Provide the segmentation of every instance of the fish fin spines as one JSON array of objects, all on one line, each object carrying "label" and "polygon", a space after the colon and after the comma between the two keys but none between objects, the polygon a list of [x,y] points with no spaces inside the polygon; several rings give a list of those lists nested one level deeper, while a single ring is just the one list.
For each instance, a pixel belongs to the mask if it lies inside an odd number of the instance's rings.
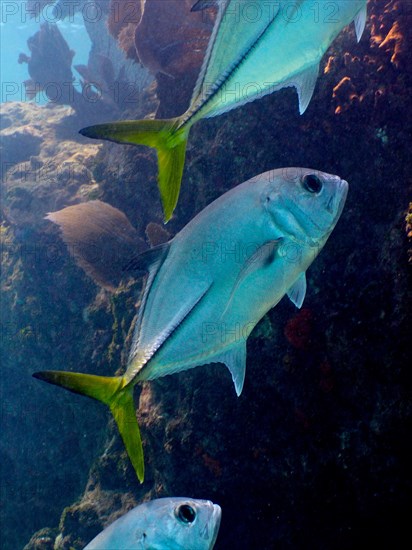
[{"label": "fish fin spines", "polygon": [[187,142],[190,125],[182,125],[179,118],[156,120],[123,121],[90,126],[79,131],[82,135],[95,139],[102,139],[118,143],[137,145],[145,145],[157,149],[159,166],[158,175],[158,183],[164,214],[165,222],[170,220],[178,200],[183,172]]},{"label": "fish fin spines", "polygon": [[129,457],[141,484],[144,479],[144,463],[143,450],[139,427],[137,422],[133,397],[133,389],[132,385],[126,385],[124,377],[106,377],[87,374],[59,371],[45,371],[33,373],[34,377],[52,384],[60,386],[72,392],[84,395],[102,402],[109,406],[117,425]]}]

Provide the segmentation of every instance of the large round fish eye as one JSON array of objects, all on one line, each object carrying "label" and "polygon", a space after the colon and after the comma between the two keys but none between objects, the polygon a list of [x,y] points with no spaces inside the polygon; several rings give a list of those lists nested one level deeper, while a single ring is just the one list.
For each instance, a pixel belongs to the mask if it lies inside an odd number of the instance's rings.
[{"label": "large round fish eye", "polygon": [[302,179],[302,184],[305,189],[311,193],[319,193],[322,189],[323,185],[322,182],[318,176],[314,174],[307,174],[309,175],[305,175]]},{"label": "large round fish eye", "polygon": [[175,514],[176,516],[182,523],[189,524],[193,523],[196,518],[196,511],[189,505],[185,504],[180,506],[175,510]]}]

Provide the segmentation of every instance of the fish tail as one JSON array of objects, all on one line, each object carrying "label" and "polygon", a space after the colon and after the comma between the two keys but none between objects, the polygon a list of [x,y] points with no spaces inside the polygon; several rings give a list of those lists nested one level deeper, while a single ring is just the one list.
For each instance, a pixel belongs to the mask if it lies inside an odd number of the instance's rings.
[{"label": "fish tail", "polygon": [[183,172],[187,141],[190,127],[187,123],[183,126],[181,118],[172,118],[174,119],[154,120],[122,121],[91,126],[80,130],[81,135],[96,139],[103,139],[119,143],[150,146],[157,150],[158,158],[158,184],[166,223],[171,217],[178,200]]},{"label": "fish tail", "polygon": [[33,373],[34,377],[52,384],[64,387],[70,391],[90,397],[108,405],[116,422],[130,459],[140,482],[144,481],[144,463],[143,450],[139,427],[137,422],[133,397],[133,387],[125,384],[124,377],[107,377],[78,373],[58,371],[44,371]]}]

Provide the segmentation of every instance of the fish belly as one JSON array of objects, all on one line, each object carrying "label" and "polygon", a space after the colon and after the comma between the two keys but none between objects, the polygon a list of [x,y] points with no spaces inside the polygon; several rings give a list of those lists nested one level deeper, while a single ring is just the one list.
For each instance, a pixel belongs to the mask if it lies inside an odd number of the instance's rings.
[{"label": "fish belly", "polygon": [[224,287],[215,286],[211,292],[195,311],[175,332],[144,367],[139,375],[139,380],[149,380],[207,364],[220,362],[225,353],[238,346],[245,345],[248,337],[256,325],[265,314],[278,303],[302,271],[302,265],[278,259],[271,267],[251,275],[237,290],[234,296],[232,296],[233,283]]}]

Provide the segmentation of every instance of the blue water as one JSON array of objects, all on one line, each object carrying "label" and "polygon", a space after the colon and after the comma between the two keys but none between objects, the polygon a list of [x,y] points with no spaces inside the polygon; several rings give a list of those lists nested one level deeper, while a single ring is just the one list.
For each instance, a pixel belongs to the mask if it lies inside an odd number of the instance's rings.
[{"label": "blue water", "polygon": [[[28,6],[28,2],[22,1],[1,0],[0,39],[1,102],[10,101],[28,101],[23,81],[30,79],[27,63],[18,64],[19,53],[24,53],[30,56],[30,51],[27,45],[27,40],[39,30],[42,23],[47,22],[56,24],[70,47],[75,53],[73,64],[87,64],[91,43],[83,22],[83,18],[80,12],[70,15],[62,21],[52,15],[52,6],[45,6],[38,17],[31,18]],[[42,104],[47,102],[47,98],[44,93],[40,92],[33,101]],[[75,70],[72,71],[78,83],[79,78]]]}]

